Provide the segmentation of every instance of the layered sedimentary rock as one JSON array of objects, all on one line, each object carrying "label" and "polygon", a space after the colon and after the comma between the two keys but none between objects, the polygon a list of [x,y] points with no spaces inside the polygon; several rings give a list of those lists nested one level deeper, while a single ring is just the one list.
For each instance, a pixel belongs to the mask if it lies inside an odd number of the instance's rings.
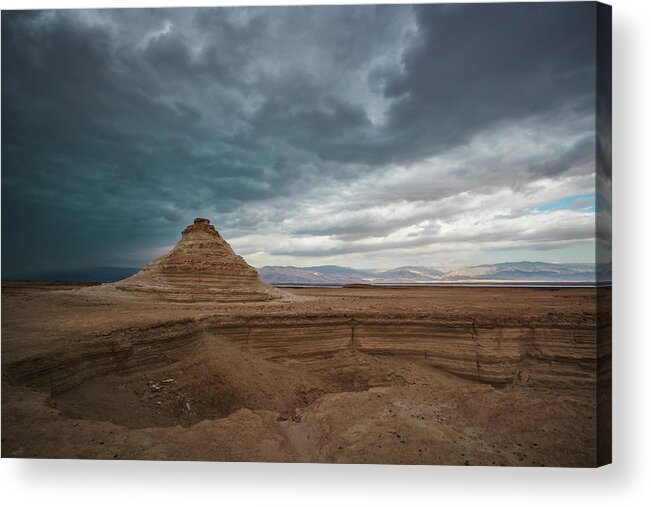
[{"label": "layered sedimentary rock", "polygon": [[397,315],[381,318],[366,316],[325,316],[307,315],[302,317],[279,316],[260,319],[240,316],[183,320],[141,329],[133,328],[113,332],[98,339],[89,337],[84,345],[75,350],[65,347],[54,352],[3,364],[4,376],[13,383],[47,388],[51,391],[64,391],[91,378],[111,373],[137,371],[172,363],[193,355],[202,356],[203,344],[231,342],[257,357],[275,361],[291,360],[301,364],[311,365],[311,369],[339,371],[347,364],[333,365],[350,353],[412,361],[466,378],[498,386],[521,384],[536,387],[594,389],[596,360],[594,325],[568,326],[541,324],[528,326],[516,325],[496,327],[490,324],[459,321],[438,322],[430,319],[420,320]]},{"label": "layered sedimentary rock", "polygon": [[240,256],[236,254],[228,243],[220,235],[207,218],[196,218],[193,223],[182,232],[182,237],[173,250],[151,262],[135,275],[114,284],[115,288],[124,291],[154,295],[163,300],[183,302],[193,302],[210,301],[226,302],[265,301],[282,297],[281,292],[259,278],[257,271]]},{"label": "layered sedimentary rock", "polygon": [[528,326],[517,325],[497,326],[493,324],[458,321],[439,322],[434,319],[419,320],[403,316],[390,316],[386,318],[358,316],[352,318],[334,317],[305,319],[269,318],[263,322],[204,322],[207,333],[232,340],[271,359],[291,358],[304,359],[327,357],[343,350],[352,350],[372,355],[410,359],[467,378],[496,385],[523,384],[534,386],[583,388],[590,389],[594,388],[596,359],[594,326],[588,323],[578,326],[539,324]]},{"label": "layered sedimentary rock", "polygon": [[[609,347],[595,347],[594,289],[543,290],[506,288],[289,289],[289,294],[307,296],[278,303],[238,304],[226,303],[179,304],[132,296],[113,298],[118,290],[110,286],[96,294],[79,288],[3,285],[2,360],[3,402],[3,456],[239,460],[573,466],[594,466],[597,446],[595,396],[597,365],[610,363]],[[606,391],[603,406],[611,406]]]}]

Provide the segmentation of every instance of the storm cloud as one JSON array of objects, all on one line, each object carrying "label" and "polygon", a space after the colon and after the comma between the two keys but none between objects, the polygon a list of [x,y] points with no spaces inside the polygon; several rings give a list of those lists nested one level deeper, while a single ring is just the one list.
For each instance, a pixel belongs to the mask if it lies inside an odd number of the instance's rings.
[{"label": "storm cloud", "polygon": [[253,265],[333,263],[358,267],[393,267],[407,264],[454,265],[501,260],[591,261],[594,255],[594,205],[549,208],[558,199],[595,192],[595,4],[578,2],[541,4],[426,5],[23,11],[2,13],[2,276],[19,276],[54,269],[105,265],[138,267],[174,244],[181,229],[196,216],[209,216],[218,229]]}]

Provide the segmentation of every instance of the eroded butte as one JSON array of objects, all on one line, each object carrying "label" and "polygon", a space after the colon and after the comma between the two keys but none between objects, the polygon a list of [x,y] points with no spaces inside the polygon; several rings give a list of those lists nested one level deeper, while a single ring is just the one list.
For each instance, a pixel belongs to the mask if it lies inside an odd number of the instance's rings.
[{"label": "eroded butte", "polygon": [[190,260],[215,238],[200,221],[202,238],[184,236],[179,244],[183,255],[163,257],[121,284],[82,288],[63,284],[4,282],[2,289],[2,457],[211,460],[546,466],[595,466],[600,452],[596,434],[597,407],[608,408],[609,400],[596,400],[597,365],[601,365],[600,378],[609,377],[609,349],[596,349],[595,289],[540,289],[476,287],[342,288],[286,289],[286,295],[265,284],[238,262],[232,269],[220,270],[219,257],[234,258],[224,247],[200,268]]},{"label": "eroded butte", "polygon": [[231,247],[220,235],[207,218],[196,218],[193,223],[183,230],[181,239],[171,251],[150,263],[139,272],[125,280],[88,289],[87,292],[115,297],[120,293],[128,293],[141,298],[151,298],[168,301],[187,302],[215,301],[226,302],[265,301],[282,298],[283,293],[260,279],[256,270],[241,257],[235,253]]}]

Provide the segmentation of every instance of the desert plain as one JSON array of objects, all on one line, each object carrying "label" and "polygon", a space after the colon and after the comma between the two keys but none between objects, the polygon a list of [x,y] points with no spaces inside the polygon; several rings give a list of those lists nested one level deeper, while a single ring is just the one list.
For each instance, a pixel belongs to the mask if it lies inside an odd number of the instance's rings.
[{"label": "desert plain", "polygon": [[593,466],[598,462],[595,336],[595,289],[541,289],[470,287],[352,288],[285,288],[296,300],[247,303],[194,303],[156,302],[83,295],[75,285],[5,282],[2,289],[2,457],[207,460],[546,466]]}]

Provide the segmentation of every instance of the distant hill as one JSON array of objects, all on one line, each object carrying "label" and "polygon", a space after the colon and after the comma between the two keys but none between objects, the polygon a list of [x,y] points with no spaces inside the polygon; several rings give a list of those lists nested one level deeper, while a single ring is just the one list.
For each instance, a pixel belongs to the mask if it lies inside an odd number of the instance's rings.
[{"label": "distant hill", "polygon": [[314,266],[305,268],[289,266],[266,266],[257,270],[261,278],[272,284],[305,284],[336,285],[357,282],[362,282],[369,283],[376,279],[374,271],[370,270],[360,270],[351,268],[329,265],[323,266]]},{"label": "distant hill", "polygon": [[466,280],[473,281],[489,280],[510,281],[534,281],[583,282],[595,282],[595,264],[561,264],[537,262],[507,262],[497,264],[477,266],[450,271],[442,276],[443,281],[462,281]]},{"label": "distant hill", "polygon": [[261,278],[273,284],[306,284],[329,285],[342,285],[354,283],[391,283],[402,284],[432,282],[439,280],[443,272],[429,268],[409,266],[384,271],[371,269],[367,270],[329,265],[325,266],[315,266],[302,268],[290,266],[266,266],[258,270]]},{"label": "distant hill", "polygon": [[[262,279],[274,284],[281,285],[295,284],[322,285],[369,284],[394,284],[484,282],[560,282],[595,283],[595,264],[584,263],[506,262],[497,264],[483,265],[455,269],[445,272],[441,270],[419,266],[406,266],[388,270],[364,270],[330,265],[326,266],[299,267],[289,266],[266,266],[258,270]],[[611,280],[611,269],[609,265],[599,265],[599,280]]]},{"label": "distant hill", "polygon": [[[524,282],[594,283],[596,274],[600,283],[609,282],[612,278],[612,268],[610,263],[597,265],[585,263],[504,262],[506,263],[491,264],[444,270],[420,266],[404,266],[388,270],[360,269],[331,265],[305,267],[285,266],[266,266],[258,269],[261,279],[276,285],[337,285],[360,284],[420,284],[425,283]],[[124,279],[138,272],[140,268],[122,267],[96,267],[71,270],[52,271],[11,278],[23,280],[79,282],[93,281],[100,282],[112,282]]]},{"label": "distant hill", "polygon": [[108,267],[97,267],[63,270],[57,270],[14,276],[7,279],[19,280],[48,281],[81,282],[93,281],[100,282],[112,282],[124,279],[138,272],[140,268],[122,267]]}]

